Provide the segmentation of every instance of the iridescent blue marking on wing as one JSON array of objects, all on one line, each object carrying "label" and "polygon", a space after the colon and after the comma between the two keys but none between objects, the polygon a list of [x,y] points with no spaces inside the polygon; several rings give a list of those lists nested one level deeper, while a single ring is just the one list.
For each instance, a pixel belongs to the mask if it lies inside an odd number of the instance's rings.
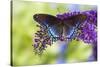
[{"label": "iridescent blue marking on wing", "polygon": [[58,37],[62,35],[62,26],[60,25],[52,25],[54,26],[50,26],[48,29],[50,33],[51,33],[53,37]]},{"label": "iridescent blue marking on wing", "polygon": [[73,33],[75,32],[75,28],[73,26],[71,29],[70,27],[67,31],[66,29],[66,34],[67,38],[70,38],[68,39],[72,38]]},{"label": "iridescent blue marking on wing", "polygon": [[72,16],[66,19],[65,19],[63,23],[64,23],[65,30],[64,34],[66,34],[64,35],[68,37],[67,38],[71,39],[75,37],[78,29],[82,23],[86,20],[86,16],[81,14],[73,16]]},{"label": "iridescent blue marking on wing", "polygon": [[76,22],[75,26],[71,27],[70,26],[66,28],[66,30],[65,34],[69,40],[70,39],[71,39],[75,37],[77,32],[78,27],[79,29],[80,23],[81,22]]}]

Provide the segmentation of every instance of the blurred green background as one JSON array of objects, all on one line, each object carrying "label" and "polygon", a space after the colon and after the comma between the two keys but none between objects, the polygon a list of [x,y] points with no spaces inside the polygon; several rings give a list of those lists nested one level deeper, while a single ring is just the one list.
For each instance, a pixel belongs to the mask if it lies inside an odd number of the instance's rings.
[{"label": "blurred green background", "polygon": [[[44,64],[52,64],[56,63],[57,59],[57,57],[59,50],[59,45],[56,43],[55,42],[52,46],[48,46],[48,47],[45,52],[44,52],[42,56],[38,56],[34,54],[32,44],[34,44],[33,42],[34,36],[34,32],[35,34],[38,29],[36,26],[37,22],[36,23],[33,19],[33,15],[37,13],[43,13],[47,14],[54,15],[54,16],[59,13],[63,13],[71,11],[69,5],[71,4],[65,4],[57,3],[59,4],[53,3],[48,3],[44,2],[46,3],[27,1],[13,1],[12,4],[13,4],[12,9],[13,9],[12,20],[12,40],[13,38],[12,43],[12,59],[13,65],[27,65]],[[84,43],[85,42],[79,41],[77,41],[73,40],[68,46],[67,55],[65,57],[66,62],[76,62],[87,61],[89,56],[91,55],[92,51],[92,46]],[[94,8],[93,6],[85,5],[80,5],[79,8],[79,10],[83,11],[91,9],[95,9]]]}]

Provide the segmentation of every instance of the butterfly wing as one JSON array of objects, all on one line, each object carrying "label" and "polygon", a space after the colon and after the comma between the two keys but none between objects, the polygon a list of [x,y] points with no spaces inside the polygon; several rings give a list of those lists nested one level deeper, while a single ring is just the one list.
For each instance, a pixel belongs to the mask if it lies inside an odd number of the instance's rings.
[{"label": "butterfly wing", "polygon": [[53,37],[59,37],[62,33],[62,27],[64,26],[61,26],[61,20],[57,18],[54,16],[46,14],[35,14],[33,17],[35,21],[36,21],[41,25],[47,28],[48,30],[49,35]]},{"label": "butterfly wing", "polygon": [[77,14],[79,15],[70,16],[69,18],[65,19],[64,20],[64,24],[68,26],[75,27],[79,24],[80,24],[86,20],[87,18],[87,16],[82,14]]},{"label": "butterfly wing", "polygon": [[75,15],[63,20],[61,20],[57,18],[54,16],[46,14],[36,14],[33,16],[35,21],[36,21],[41,25],[47,27],[49,35],[53,37],[58,37],[63,35],[68,38],[73,38],[74,36],[74,34],[78,28],[80,24],[86,20],[86,16],[82,14]]},{"label": "butterfly wing", "polygon": [[67,38],[71,38],[70,39],[76,36],[75,35],[74,33],[76,33],[76,31],[80,26],[86,19],[87,17],[85,15],[81,14],[77,15],[75,15],[70,17],[66,19],[64,19],[63,23],[64,21],[64,32],[63,32],[66,37],[67,35]]},{"label": "butterfly wing", "polygon": [[33,17],[35,21],[36,21],[41,25],[50,27],[48,26],[50,26],[60,23],[59,20],[61,19],[59,19],[54,16],[46,14],[35,14]]}]

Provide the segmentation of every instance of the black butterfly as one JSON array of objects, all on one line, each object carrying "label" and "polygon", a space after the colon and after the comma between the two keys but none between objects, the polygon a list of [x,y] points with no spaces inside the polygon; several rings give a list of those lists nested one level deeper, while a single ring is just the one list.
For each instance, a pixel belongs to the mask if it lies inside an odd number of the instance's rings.
[{"label": "black butterfly", "polygon": [[53,37],[54,38],[64,37],[68,39],[72,39],[75,35],[76,30],[80,27],[80,26],[86,19],[87,18],[86,15],[80,14],[68,17],[68,18],[63,19],[63,20],[58,18],[55,16],[54,16],[47,14],[35,14],[33,17],[33,19],[41,25],[48,30],[49,35]]}]

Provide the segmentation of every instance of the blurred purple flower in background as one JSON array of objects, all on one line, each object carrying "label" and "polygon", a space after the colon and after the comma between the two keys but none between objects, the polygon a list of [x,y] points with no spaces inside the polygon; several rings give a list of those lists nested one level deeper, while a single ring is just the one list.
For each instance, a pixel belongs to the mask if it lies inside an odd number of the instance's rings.
[{"label": "blurred purple flower in background", "polygon": [[67,7],[70,13],[71,12],[79,12],[80,10],[80,5],[78,4],[70,4],[68,5],[67,6]]}]

